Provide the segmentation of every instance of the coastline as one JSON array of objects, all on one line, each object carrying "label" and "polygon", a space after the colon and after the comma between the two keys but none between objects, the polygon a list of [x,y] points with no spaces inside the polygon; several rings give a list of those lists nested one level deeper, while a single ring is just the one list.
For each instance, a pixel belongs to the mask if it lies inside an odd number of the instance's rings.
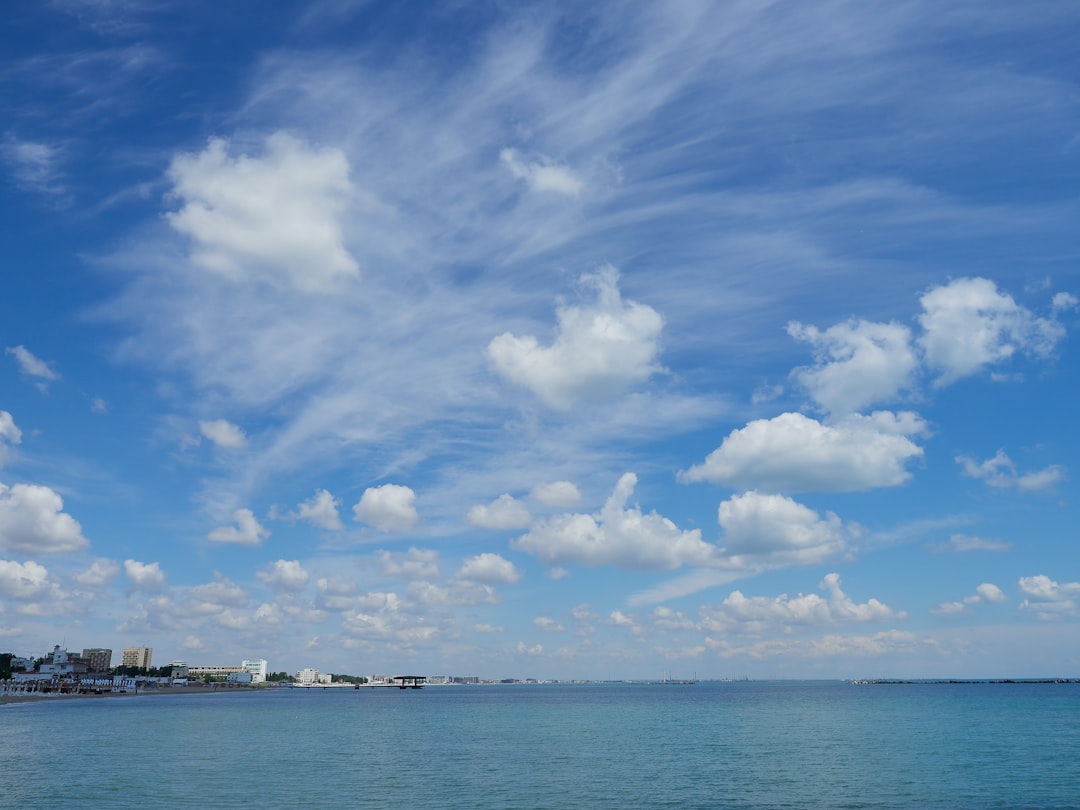
[{"label": "coastline", "polygon": [[211,686],[188,686],[182,687],[144,688],[137,691],[111,691],[98,694],[90,693],[27,693],[20,694],[0,693],[0,706],[19,705],[40,702],[49,702],[90,699],[100,699],[134,697],[185,694],[225,694],[240,691],[257,691],[260,687],[240,686]]}]

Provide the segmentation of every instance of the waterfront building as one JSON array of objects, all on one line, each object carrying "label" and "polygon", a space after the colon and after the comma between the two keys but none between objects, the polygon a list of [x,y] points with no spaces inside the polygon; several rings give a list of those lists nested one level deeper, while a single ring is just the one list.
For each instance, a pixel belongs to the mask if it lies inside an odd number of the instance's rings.
[{"label": "waterfront building", "polygon": [[319,674],[318,670],[311,668],[306,668],[299,671],[295,674],[295,681],[299,684],[304,685],[319,683]]},{"label": "waterfront building", "polygon": [[200,680],[209,675],[213,680],[225,680],[231,674],[247,671],[242,667],[235,666],[229,667],[215,666],[209,667],[188,667],[188,677]]},{"label": "waterfront building", "polygon": [[171,672],[171,677],[174,679],[185,679],[189,677],[189,668],[186,662],[177,660],[174,660],[168,664],[168,668]]},{"label": "waterfront building", "polygon": [[47,657],[46,662],[41,665],[38,670],[40,673],[58,677],[68,675],[87,673],[90,668],[88,662],[84,659],[72,656],[57,644],[52,653]]},{"label": "waterfront building", "polygon": [[242,670],[251,674],[251,683],[262,683],[266,681],[268,663],[266,659],[245,659],[241,665]]},{"label": "waterfront building", "polygon": [[112,650],[103,648],[87,648],[82,650],[81,657],[87,661],[91,672],[98,673],[104,673],[109,671],[111,667]]},{"label": "waterfront building", "polygon": [[128,667],[134,667],[148,670],[151,668],[152,648],[140,647],[128,647],[123,650],[122,657],[121,666]]}]

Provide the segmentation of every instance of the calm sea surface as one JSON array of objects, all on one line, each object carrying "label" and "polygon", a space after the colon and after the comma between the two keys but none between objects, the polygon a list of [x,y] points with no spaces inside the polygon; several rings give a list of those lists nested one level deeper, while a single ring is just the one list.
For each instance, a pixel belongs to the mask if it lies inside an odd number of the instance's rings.
[{"label": "calm sea surface", "polygon": [[420,690],[285,690],[64,701],[0,706],[0,806],[15,808],[54,806],[110,807],[518,808],[1013,808],[1080,807],[1080,684],[853,685],[835,682],[748,683],[681,685],[581,685],[430,687]]}]

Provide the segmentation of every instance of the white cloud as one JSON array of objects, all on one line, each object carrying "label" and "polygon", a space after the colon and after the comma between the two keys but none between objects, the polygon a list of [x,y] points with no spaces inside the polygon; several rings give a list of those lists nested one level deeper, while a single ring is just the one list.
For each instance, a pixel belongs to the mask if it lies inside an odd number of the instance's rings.
[{"label": "white cloud", "polygon": [[557,481],[539,484],[533,488],[530,494],[532,498],[547,506],[561,508],[571,508],[579,505],[582,499],[579,490],[571,481]]},{"label": "white cloud", "polygon": [[388,484],[366,489],[353,509],[355,521],[366,523],[385,533],[401,533],[407,531],[415,525],[419,518],[414,506],[415,494],[411,488],[401,485]]},{"label": "white cloud", "polygon": [[829,512],[824,519],[813,510],[785,496],[751,491],[722,502],[718,510],[718,519],[723,530],[723,551],[733,564],[740,566],[758,565],[767,562],[771,565],[803,565],[815,563],[847,549],[850,530],[845,530],[838,516]]},{"label": "white cloud", "polygon": [[512,584],[518,582],[523,574],[510,561],[497,554],[491,553],[483,553],[466,559],[455,577],[458,579],[493,584]]},{"label": "white cloud", "polygon": [[56,587],[45,567],[33,561],[22,563],[0,559],[0,596],[17,601],[30,601],[41,600],[53,594]]},{"label": "white cloud", "polygon": [[517,337],[508,332],[495,337],[488,346],[487,354],[495,370],[505,378],[530,390],[552,408],[567,409],[580,401],[612,398],[660,370],[656,360],[663,320],[655,310],[643,304],[623,301],[618,290],[618,275],[614,268],[607,267],[595,274],[584,276],[581,281],[596,288],[599,299],[594,307],[560,306],[557,311],[558,333],[553,344],[545,348],[534,336]]},{"label": "white cloud", "polygon": [[923,457],[923,450],[909,439],[926,434],[926,424],[914,413],[879,411],[869,416],[851,414],[833,424],[825,424],[798,413],[785,413],[768,420],[756,420],[729,434],[718,448],[708,455],[703,463],[680,473],[679,480],[685,482],[706,481],[739,488],[797,492],[813,491],[846,492],[901,485],[912,477],[905,467],[910,460]]},{"label": "white cloud", "polygon": [[89,546],[78,522],[63,511],[63,502],[61,497],[49,487],[29,484],[16,484],[10,487],[0,483],[0,548],[8,551],[32,555],[77,551]]},{"label": "white cloud", "polygon": [[93,413],[101,415],[107,413],[109,409],[108,402],[102,398],[99,397],[95,397],[90,400],[90,408]]},{"label": "white cloud", "polygon": [[527,646],[523,641],[519,641],[515,649],[516,652],[524,655],[537,656],[542,654],[544,649],[541,644],[537,644],[531,647]]},{"label": "white cloud", "polygon": [[508,494],[504,494],[488,505],[475,505],[469,511],[467,517],[468,522],[473,525],[494,529],[518,529],[527,527],[531,521],[531,516],[525,504],[515,499]]},{"label": "white cloud", "polygon": [[277,560],[267,566],[256,574],[257,578],[269,586],[273,588],[291,592],[299,592],[305,587],[310,579],[310,575],[297,560]]},{"label": "white cloud", "polygon": [[998,603],[1006,601],[1006,596],[999,587],[991,583],[983,583],[976,587],[976,595],[982,602]]},{"label": "white cloud", "polygon": [[379,551],[378,555],[384,576],[413,580],[434,579],[439,576],[439,555],[437,551],[418,549],[412,546],[406,553],[398,553],[386,551]]},{"label": "white cloud", "polygon": [[340,518],[338,508],[341,504],[326,489],[319,489],[312,498],[298,505],[298,517],[308,521],[321,528],[331,531],[344,530],[344,525]]},{"label": "white cloud", "polygon": [[21,443],[22,435],[21,431],[15,424],[12,416],[8,411],[0,410],[0,441],[10,442],[12,444],[17,444]]},{"label": "white cloud", "polygon": [[671,521],[654,512],[646,516],[636,507],[625,507],[638,481],[634,474],[626,473],[620,479],[601,511],[596,514],[563,514],[541,522],[525,535],[512,542],[513,547],[534,555],[549,564],[576,562],[591,566],[605,565],[652,570],[671,570],[683,565],[709,564],[717,550],[702,540],[699,530],[682,531]]},{"label": "white cloud", "polygon": [[952,615],[966,612],[970,607],[981,604],[1005,602],[1007,598],[998,586],[991,583],[981,583],[976,589],[974,594],[964,597],[962,601],[942,603],[934,608],[930,612],[941,615]]},{"label": "white cloud", "polygon": [[218,446],[229,449],[243,449],[247,444],[247,438],[242,429],[228,421],[224,419],[209,421],[199,421],[200,433]]},{"label": "white cloud", "polygon": [[22,439],[22,432],[15,424],[13,418],[9,412],[0,409],[0,468],[4,465],[8,456],[7,446],[20,444]]},{"label": "white cloud", "polygon": [[484,623],[474,625],[473,629],[475,632],[488,634],[493,633],[505,633],[505,628],[501,626],[497,626],[485,623]]},{"label": "white cloud", "polygon": [[192,260],[200,266],[231,279],[253,277],[307,292],[328,292],[358,275],[358,265],[343,245],[340,219],[345,203],[352,192],[348,162],[338,149],[315,149],[281,131],[268,137],[262,157],[229,157],[227,141],[212,138],[203,152],[175,156],[167,174],[174,185],[172,196],[181,202],[180,210],[166,215],[172,227],[193,239]]},{"label": "white cloud", "polygon": [[906,614],[897,612],[874,598],[860,604],[853,601],[843,593],[839,574],[829,573],[818,586],[827,593],[827,599],[815,594],[799,594],[793,598],[784,593],[777,597],[747,597],[737,590],[732,592],[720,606],[702,606],[701,611],[701,628],[710,632],[726,631],[736,628],[743,632],[758,632],[795,625],[821,626],[845,623],[860,623],[891,620],[903,618]]},{"label": "white cloud", "polygon": [[26,191],[48,195],[59,195],[65,193],[59,166],[62,155],[61,148],[40,142],[21,140],[9,136],[0,143],[0,160],[7,168],[18,187]]},{"label": "white cloud", "polygon": [[1059,583],[1044,575],[1019,578],[1019,589],[1025,598],[1020,606],[1022,610],[1032,610],[1040,620],[1050,620],[1080,615],[1078,611],[1077,599],[1080,595],[1080,582]]},{"label": "white cloud", "polygon": [[40,359],[23,346],[19,346],[5,348],[5,353],[14,356],[23,374],[47,381],[56,381],[60,379],[60,375],[54,371],[46,362]]},{"label": "white cloud", "polygon": [[564,632],[565,628],[552,618],[544,616],[534,617],[533,622],[534,626],[542,630],[552,632]]},{"label": "white cloud", "polygon": [[1052,309],[1055,313],[1076,308],[1080,305],[1080,300],[1073,294],[1066,292],[1059,292],[1052,297]]},{"label": "white cloud", "polygon": [[251,546],[259,545],[271,533],[259,523],[250,509],[242,508],[234,512],[233,516],[237,526],[217,527],[207,534],[207,539],[213,542],[235,544]]},{"label": "white cloud", "polygon": [[1003,541],[962,534],[953,534],[946,543],[932,545],[930,550],[942,552],[946,551],[957,552],[982,551],[998,552],[1010,550],[1013,544]]},{"label": "white cloud", "polygon": [[911,333],[907,327],[894,323],[876,323],[855,319],[835,325],[823,332],[814,327],[791,321],[786,330],[795,339],[809,343],[814,349],[815,366],[796,369],[792,375],[825,411],[837,415],[860,411],[871,405],[894,399],[913,383],[918,361],[911,343]]},{"label": "white cloud", "polygon": [[1013,462],[1003,450],[998,450],[994,457],[981,462],[968,456],[958,456],[954,459],[962,468],[965,476],[985,481],[988,486],[999,488],[1007,488],[1014,487],[1022,491],[1043,491],[1051,488],[1065,478],[1065,468],[1059,465],[1052,465],[1042,470],[1021,474],[1017,470]]},{"label": "white cloud", "polygon": [[571,571],[561,567],[553,567],[553,568],[548,569],[546,576],[550,579],[555,580],[559,580],[569,576]]},{"label": "white cloud", "polygon": [[918,317],[925,334],[919,339],[928,365],[940,374],[934,385],[941,387],[978,372],[986,366],[1006,360],[1021,352],[1040,357],[1048,356],[1066,332],[1057,321],[1036,317],[1032,312],[1017,304],[1009,294],[999,292],[993,281],[982,278],[964,278],[931,289],[920,298],[924,312]]},{"label": "white cloud", "polygon": [[500,162],[508,168],[515,178],[525,180],[531,190],[541,192],[553,192],[572,197],[578,197],[583,187],[583,182],[569,167],[559,165],[545,156],[537,156],[530,160],[523,158],[515,149],[505,148],[500,153]]},{"label": "white cloud", "polygon": [[[215,574],[215,581],[190,588],[185,595],[188,608],[197,614],[216,616],[228,608],[245,608],[250,602],[250,598],[245,589],[228,579]],[[238,616],[226,618],[225,624],[243,628],[246,624],[246,619]]]},{"label": "white cloud", "polygon": [[407,595],[421,605],[429,607],[464,606],[473,606],[483,604],[496,604],[502,599],[491,584],[467,581],[458,579],[444,587],[428,582],[412,582],[408,588]]},{"label": "white cloud", "polygon": [[919,639],[914,633],[893,629],[869,635],[845,635],[831,634],[811,639],[786,639],[782,638],[759,641],[743,646],[730,645],[726,640],[717,640],[707,636],[706,644],[717,651],[724,658],[745,657],[759,660],[776,657],[805,658],[834,658],[842,656],[873,657],[910,654],[918,645]]},{"label": "white cloud", "polygon": [[146,563],[127,558],[123,563],[125,575],[132,584],[134,589],[151,592],[159,590],[165,585],[166,577],[158,562]]},{"label": "white cloud", "polygon": [[115,561],[103,558],[95,559],[90,568],[72,575],[72,581],[79,585],[86,587],[100,588],[111,583],[119,573],[120,567]]}]

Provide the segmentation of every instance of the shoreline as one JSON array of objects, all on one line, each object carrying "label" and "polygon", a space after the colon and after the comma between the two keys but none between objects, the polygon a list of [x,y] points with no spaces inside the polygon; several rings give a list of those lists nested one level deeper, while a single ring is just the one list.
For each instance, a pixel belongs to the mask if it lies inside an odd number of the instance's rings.
[{"label": "shoreline", "polygon": [[259,691],[259,687],[239,686],[222,686],[217,687],[211,686],[195,686],[140,689],[139,691],[111,691],[98,694],[90,693],[41,693],[37,692],[17,694],[4,693],[0,695],[0,706],[19,705],[32,703],[92,699],[129,698],[135,697],[186,694],[224,694],[242,691]]}]

